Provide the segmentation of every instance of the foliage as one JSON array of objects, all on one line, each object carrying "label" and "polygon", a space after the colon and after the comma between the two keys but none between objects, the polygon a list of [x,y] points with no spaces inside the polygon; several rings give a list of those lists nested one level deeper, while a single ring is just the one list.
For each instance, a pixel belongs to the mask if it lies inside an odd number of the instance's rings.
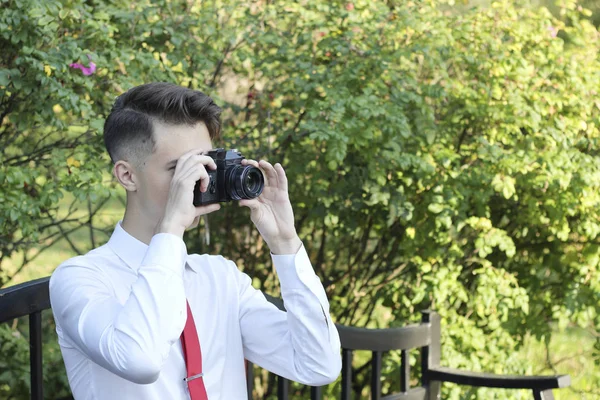
[{"label": "foliage", "polygon": [[[486,9],[469,9],[455,16],[434,0],[329,2],[142,1],[119,6],[111,2],[3,0],[1,13],[0,144],[5,149],[0,162],[0,262],[16,252],[48,244],[82,226],[90,231],[90,248],[96,243],[95,213],[115,190],[106,177],[108,158],[103,154],[100,128],[115,96],[137,83],[158,80],[175,82],[208,92],[225,108],[223,147],[236,147],[250,156],[283,162],[288,173],[298,229],[331,298],[332,312],[340,323],[374,326],[405,323],[418,318],[418,311],[431,306],[443,315],[443,365],[507,373],[535,373],[513,354],[528,333],[550,341],[552,321],[600,330],[599,222],[598,103],[598,32],[572,1],[563,4],[564,23],[544,9],[533,10],[517,2],[501,1]],[[189,250],[223,253],[255,278],[256,286],[273,293],[278,290],[266,247],[252,228],[246,211],[230,205],[209,218],[209,228],[187,235]],[[80,214],[60,212],[63,192],[73,193]],[[443,398],[474,398],[465,388],[448,387]],[[97,72],[87,77],[69,63],[97,64]],[[396,385],[394,357],[386,360],[390,375],[385,385]],[[503,392],[479,391],[481,398],[506,398]],[[360,373],[357,393],[369,382]],[[600,360],[600,344],[597,340],[593,357]],[[210,246],[203,241],[209,229]]]},{"label": "foliage", "polygon": [[[29,346],[27,317],[18,320],[11,326],[4,324],[0,325],[0,353],[3,357],[0,361],[0,398],[8,400],[15,399],[29,399],[30,387]],[[51,312],[49,310],[42,313],[43,329],[42,334],[43,344],[42,348],[44,391],[46,398],[56,399],[65,397],[70,394],[64,365],[58,344]]]}]

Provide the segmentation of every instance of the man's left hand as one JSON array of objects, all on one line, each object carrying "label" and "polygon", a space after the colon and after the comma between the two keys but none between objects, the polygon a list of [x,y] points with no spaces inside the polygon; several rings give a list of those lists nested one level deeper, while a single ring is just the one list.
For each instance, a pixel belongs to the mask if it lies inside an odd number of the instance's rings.
[{"label": "man's left hand", "polygon": [[265,177],[265,186],[259,198],[240,200],[239,204],[251,209],[251,219],[273,254],[295,254],[300,248],[302,243],[297,234],[294,223],[294,216],[288,192],[288,181],[283,167],[278,163],[273,166],[269,162],[262,160],[260,162],[244,159],[241,165],[251,165],[261,169]]}]

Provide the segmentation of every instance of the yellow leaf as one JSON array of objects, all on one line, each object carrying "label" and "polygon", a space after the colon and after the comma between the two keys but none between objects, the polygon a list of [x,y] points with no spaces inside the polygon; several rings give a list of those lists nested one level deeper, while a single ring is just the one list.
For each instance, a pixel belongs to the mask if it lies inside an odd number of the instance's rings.
[{"label": "yellow leaf", "polygon": [[499,85],[494,85],[492,89],[492,98],[499,100],[501,99],[503,94],[502,90]]},{"label": "yellow leaf", "polygon": [[116,59],[120,71],[123,75],[127,75],[127,72],[124,63],[120,60]]},{"label": "yellow leaf", "polygon": [[80,167],[81,163],[72,156],[67,159],[67,165],[70,167]]},{"label": "yellow leaf", "polygon": [[183,66],[181,62],[179,62],[179,63],[172,67],[172,71],[177,72],[183,73]]},{"label": "yellow leaf", "polygon": [[51,67],[49,65],[45,65],[44,68],[44,70],[45,72],[48,77],[51,76],[52,72]]}]

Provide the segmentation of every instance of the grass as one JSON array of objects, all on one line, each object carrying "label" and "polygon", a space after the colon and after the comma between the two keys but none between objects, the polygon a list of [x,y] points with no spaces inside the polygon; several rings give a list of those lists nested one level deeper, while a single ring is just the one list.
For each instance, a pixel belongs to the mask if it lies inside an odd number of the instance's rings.
[{"label": "grass", "polygon": [[[78,251],[73,248],[67,239],[63,238],[59,239],[49,248],[38,255],[40,247],[30,249],[27,254],[29,258],[37,256],[33,261],[29,263],[19,272],[15,274],[16,270],[20,267],[23,261],[23,252],[16,253],[2,263],[2,269],[12,278],[6,286],[10,286],[50,275],[58,265],[70,258],[80,254],[84,254],[92,249],[90,245],[90,231],[88,226],[81,226],[68,235],[69,240],[77,247]],[[124,212],[123,197],[114,197],[109,200],[94,217],[94,227],[111,230],[122,217]],[[57,219],[63,217],[67,214],[68,206],[73,200],[73,196],[67,193],[61,202],[60,208]],[[104,244],[110,237],[95,230],[94,236],[97,246]],[[81,217],[87,215],[87,210],[84,206],[74,212],[73,217]]]},{"label": "grass", "polygon": [[533,374],[570,374],[572,387],[555,391],[555,400],[595,400],[600,398],[600,363],[595,364],[592,357],[594,344],[597,339],[589,332],[582,328],[576,327],[570,327],[562,331],[555,328],[547,352],[545,344],[530,337],[526,339],[525,347],[519,352],[522,358],[531,362]]}]

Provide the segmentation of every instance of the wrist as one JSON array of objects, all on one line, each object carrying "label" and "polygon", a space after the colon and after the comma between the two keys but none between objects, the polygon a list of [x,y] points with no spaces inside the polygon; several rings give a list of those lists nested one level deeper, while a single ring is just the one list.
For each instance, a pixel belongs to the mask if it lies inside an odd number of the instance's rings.
[{"label": "wrist", "polygon": [[295,236],[294,238],[287,240],[276,240],[269,244],[270,251],[274,255],[281,255],[296,254],[301,247],[302,246],[302,242],[298,236]]},{"label": "wrist", "polygon": [[175,224],[171,224],[166,221],[164,221],[161,219],[157,224],[155,228],[154,233],[155,235],[161,233],[167,233],[175,235],[183,239],[183,235],[185,231],[185,227],[178,226]]}]

